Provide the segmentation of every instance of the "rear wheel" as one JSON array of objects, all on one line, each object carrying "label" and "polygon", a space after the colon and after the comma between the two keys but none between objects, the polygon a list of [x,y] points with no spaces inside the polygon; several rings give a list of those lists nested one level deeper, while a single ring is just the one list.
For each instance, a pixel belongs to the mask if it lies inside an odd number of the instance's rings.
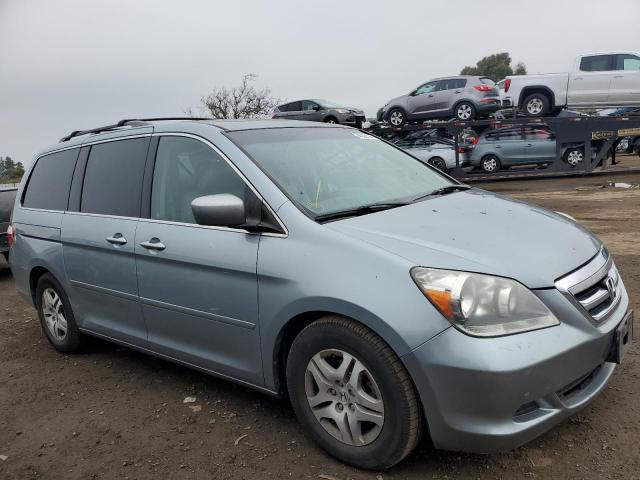
[{"label": "rear wheel", "polygon": [[523,105],[523,109],[526,115],[530,117],[542,117],[548,114],[550,110],[550,101],[547,95],[543,93],[535,93],[526,97]]},{"label": "rear wheel", "polygon": [[482,170],[486,173],[493,173],[500,170],[500,162],[498,158],[494,155],[488,155],[483,157],[481,161],[481,165]]},{"label": "rear wheel", "polygon": [[324,123],[334,124],[338,124],[339,123],[336,118],[332,117],[327,117],[324,121]]},{"label": "rear wheel", "polygon": [[469,102],[460,102],[455,108],[455,115],[457,119],[462,121],[469,120],[473,120],[476,116],[476,110],[473,104]]},{"label": "rear wheel", "polygon": [[42,329],[50,343],[59,351],[65,353],[71,353],[80,349],[83,339],[75,321],[72,309],[67,296],[59,282],[51,274],[45,274],[39,279],[36,290],[36,306]]},{"label": "rear wheel", "polygon": [[407,372],[397,356],[379,336],[357,322],[337,316],[327,316],[307,326],[295,339],[288,356],[286,369],[288,392],[297,417],[317,443],[335,457],[354,466],[371,469],[382,469],[390,467],[399,462],[410,453],[420,440],[422,425],[421,409],[412,383]]},{"label": "rear wheel", "polygon": [[428,163],[438,169],[445,172],[448,170],[447,167],[446,163],[443,158],[437,157],[435,157],[428,160]]},{"label": "rear wheel", "polygon": [[403,110],[398,108],[394,108],[389,111],[388,116],[388,120],[391,125],[396,126],[403,126],[406,122],[406,116]]}]

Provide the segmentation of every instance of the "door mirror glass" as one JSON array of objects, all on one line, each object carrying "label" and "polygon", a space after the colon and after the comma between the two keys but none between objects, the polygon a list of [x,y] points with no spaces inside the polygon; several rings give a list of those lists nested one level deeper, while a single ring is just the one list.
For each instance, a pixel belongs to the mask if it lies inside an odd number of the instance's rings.
[{"label": "door mirror glass", "polygon": [[246,222],[245,206],[243,200],[236,196],[231,194],[215,194],[195,198],[191,203],[192,212],[196,221],[199,225],[229,227],[238,227]]},{"label": "door mirror glass", "polygon": [[312,110],[316,111],[320,111],[321,109],[320,105],[317,104],[312,107]]}]

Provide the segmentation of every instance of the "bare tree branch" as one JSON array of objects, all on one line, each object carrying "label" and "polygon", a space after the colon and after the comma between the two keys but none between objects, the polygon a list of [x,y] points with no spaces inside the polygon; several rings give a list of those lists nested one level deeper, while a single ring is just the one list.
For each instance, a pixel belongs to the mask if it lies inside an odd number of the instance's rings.
[{"label": "bare tree branch", "polygon": [[[259,77],[255,74],[248,74],[243,77],[241,85],[230,89],[226,87],[216,87],[208,95],[201,97],[201,111],[205,112],[213,118],[228,119],[262,118],[267,117],[276,106],[280,103],[280,99],[271,96],[271,90],[267,88],[257,90],[252,83]],[[198,116],[190,106],[184,112],[190,116]]]}]

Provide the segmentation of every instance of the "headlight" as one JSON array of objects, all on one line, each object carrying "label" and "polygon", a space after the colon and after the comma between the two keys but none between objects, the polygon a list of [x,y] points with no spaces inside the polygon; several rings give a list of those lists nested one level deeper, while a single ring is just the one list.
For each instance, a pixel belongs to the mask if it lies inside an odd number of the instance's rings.
[{"label": "headlight", "polygon": [[349,110],[343,109],[336,109],[336,113],[337,112],[341,114],[345,114],[349,113]]},{"label": "headlight", "polygon": [[514,280],[482,274],[416,267],[411,270],[411,276],[426,297],[456,328],[472,336],[488,337],[506,335],[559,325],[559,321],[547,307],[528,289]]}]

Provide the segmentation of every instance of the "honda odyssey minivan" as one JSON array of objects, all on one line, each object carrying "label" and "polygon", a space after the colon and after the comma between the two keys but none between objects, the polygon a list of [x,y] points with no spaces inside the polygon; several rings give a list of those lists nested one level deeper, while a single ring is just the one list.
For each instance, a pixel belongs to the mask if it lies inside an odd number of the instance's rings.
[{"label": "honda odyssey minivan", "polygon": [[99,337],[278,396],[288,396],[301,423],[318,444],[342,461],[364,468],[383,469],[400,462],[426,436],[439,448],[489,453],[513,448],[531,440],[588,404],[603,390],[632,339],[632,316],[624,284],[609,253],[595,236],[569,217],[462,184],[377,137],[348,127],[297,121],[237,121],[159,119],[134,121],[73,133],[38,155],[18,191],[10,231],[10,265],[19,291],[36,307],[44,334],[55,349],[68,354],[82,348],[87,335]]}]

